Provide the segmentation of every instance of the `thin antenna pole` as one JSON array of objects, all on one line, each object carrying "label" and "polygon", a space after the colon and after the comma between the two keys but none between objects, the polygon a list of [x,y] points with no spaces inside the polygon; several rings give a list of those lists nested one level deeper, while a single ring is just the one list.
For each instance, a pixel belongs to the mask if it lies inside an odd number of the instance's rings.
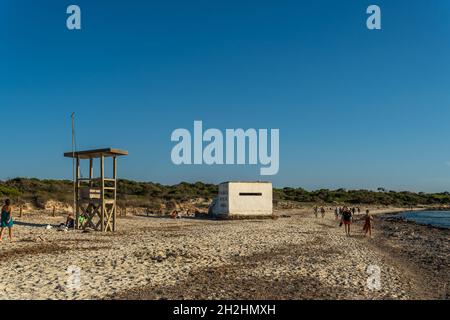
[{"label": "thin antenna pole", "polygon": [[75,114],[74,111],[71,115],[72,123],[72,159],[73,173],[72,171],[73,177],[73,217],[74,221],[73,225],[75,229],[76,227],[77,221],[75,221],[77,215],[76,212],[76,173],[75,152],[76,147],[75,132]]}]

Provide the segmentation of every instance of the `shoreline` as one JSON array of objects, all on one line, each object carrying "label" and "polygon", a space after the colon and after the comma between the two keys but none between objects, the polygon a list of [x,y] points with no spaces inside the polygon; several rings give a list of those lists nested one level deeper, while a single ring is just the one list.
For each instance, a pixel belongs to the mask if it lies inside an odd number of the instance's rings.
[{"label": "shoreline", "polygon": [[407,271],[415,281],[418,287],[422,291],[421,296],[426,299],[450,299],[450,254],[448,249],[450,246],[450,229],[431,225],[421,224],[409,220],[405,220],[397,217],[391,218],[397,213],[393,213],[380,218],[376,221],[375,229],[378,224],[381,232],[369,245],[382,252],[387,257]]},{"label": "shoreline", "polygon": [[398,222],[408,223],[409,224],[421,226],[428,228],[442,230],[450,230],[450,227],[446,227],[432,224],[428,223],[421,223],[417,222],[412,219],[409,219],[404,217],[400,217],[399,214],[406,213],[413,213],[418,212],[416,213],[431,211],[441,211],[450,212],[450,210],[446,210],[426,209],[419,209],[415,210],[399,211],[389,212],[383,213],[373,214],[374,216],[378,216],[387,221]]}]

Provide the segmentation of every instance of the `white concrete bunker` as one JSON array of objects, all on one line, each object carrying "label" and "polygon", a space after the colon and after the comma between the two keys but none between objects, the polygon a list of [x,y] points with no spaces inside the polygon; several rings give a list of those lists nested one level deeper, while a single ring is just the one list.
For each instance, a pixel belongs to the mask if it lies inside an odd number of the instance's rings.
[{"label": "white concrete bunker", "polygon": [[218,217],[237,216],[269,216],[273,214],[273,190],[272,183],[268,182],[248,182],[232,181],[219,184],[219,195],[213,202],[210,208],[210,213],[214,216]]}]

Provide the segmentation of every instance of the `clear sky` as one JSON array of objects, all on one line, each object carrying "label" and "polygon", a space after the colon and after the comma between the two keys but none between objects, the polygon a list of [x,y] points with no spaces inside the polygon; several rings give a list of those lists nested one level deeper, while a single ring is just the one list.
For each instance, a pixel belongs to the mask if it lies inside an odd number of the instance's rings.
[{"label": "clear sky", "polygon": [[[270,180],[278,186],[300,186],[308,189],[325,188],[371,188],[384,187],[395,190],[440,191],[450,190],[450,4],[449,0],[417,1],[404,0],[376,1],[347,0],[343,1],[229,0],[181,1],[39,0],[0,0],[0,109],[1,129],[0,179],[22,176],[45,178],[71,178],[71,162],[61,154],[71,149],[70,112],[77,113],[77,137],[79,149],[112,146],[129,150],[129,157],[120,159],[119,175],[124,178],[173,184],[181,181]],[[280,128],[280,172],[274,177],[260,177],[259,166],[176,166],[172,164],[170,135],[175,128],[193,128],[193,120],[202,120],[206,128]],[[71,4],[80,5],[82,13],[82,31],[69,31],[66,27],[66,7]],[[366,8],[371,4],[380,5],[382,12],[382,31],[369,31],[366,27]]]}]

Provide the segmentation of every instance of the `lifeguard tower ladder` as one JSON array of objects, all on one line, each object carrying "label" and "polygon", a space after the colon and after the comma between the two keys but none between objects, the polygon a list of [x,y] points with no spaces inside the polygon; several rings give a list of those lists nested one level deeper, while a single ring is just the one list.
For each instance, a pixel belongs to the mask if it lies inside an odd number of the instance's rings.
[{"label": "lifeguard tower ladder", "polygon": [[[90,228],[95,230],[104,232],[111,231],[116,231],[116,218],[117,208],[116,204],[117,196],[117,157],[129,155],[127,151],[117,149],[108,148],[104,149],[99,149],[64,153],[65,157],[76,159],[75,180],[75,188],[74,193],[75,199],[74,203],[76,208],[75,228],[80,229],[85,229]],[[107,178],[105,175],[105,158],[112,158],[113,165],[112,172],[112,177]],[[83,178],[81,174],[81,160],[89,160],[89,178]],[[100,176],[94,177],[94,159],[99,159],[100,165]]]}]

